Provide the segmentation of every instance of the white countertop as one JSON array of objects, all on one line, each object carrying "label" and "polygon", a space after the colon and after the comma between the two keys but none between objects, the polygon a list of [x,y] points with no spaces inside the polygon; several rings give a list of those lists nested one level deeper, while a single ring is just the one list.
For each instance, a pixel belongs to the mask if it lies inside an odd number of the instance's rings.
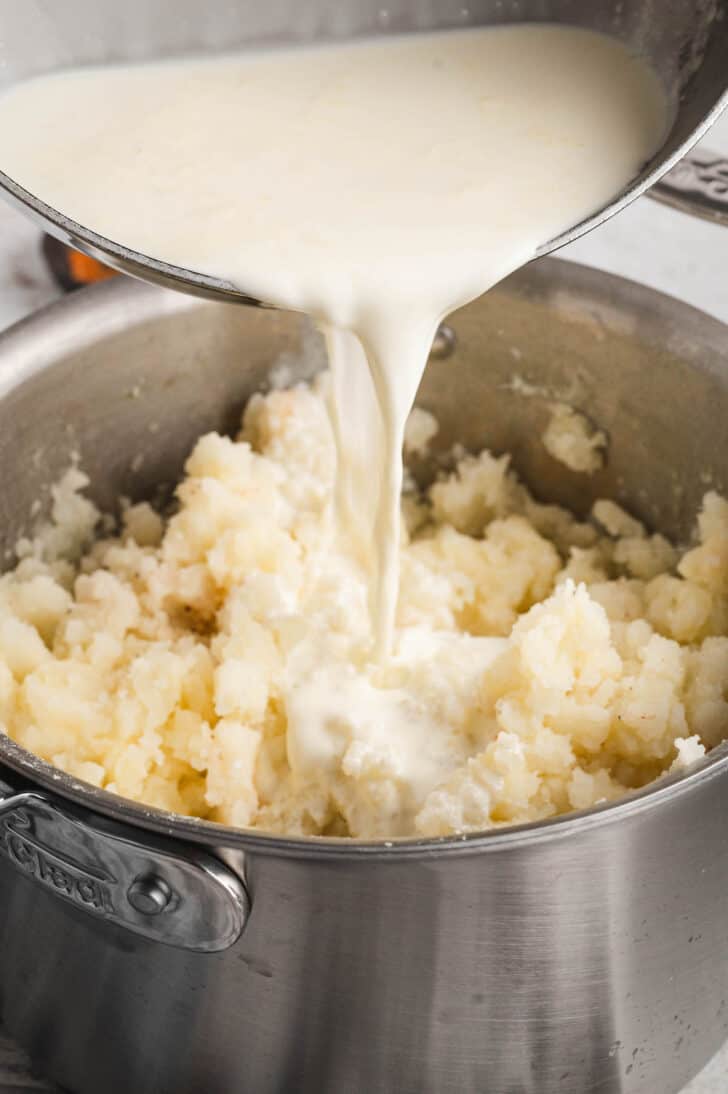
[{"label": "white countertop", "polygon": [[[695,220],[643,198],[601,228],[562,251],[560,256],[623,275],[680,298],[728,322],[728,230]],[[0,330],[60,295],[40,258],[38,230],[11,208],[0,205]],[[724,1094],[728,1088],[728,1048],[727,1044],[704,1072],[685,1090],[684,1094]],[[728,114],[714,128],[705,145],[728,155]],[[3,1078],[0,1074],[0,1094],[3,1090]]]}]

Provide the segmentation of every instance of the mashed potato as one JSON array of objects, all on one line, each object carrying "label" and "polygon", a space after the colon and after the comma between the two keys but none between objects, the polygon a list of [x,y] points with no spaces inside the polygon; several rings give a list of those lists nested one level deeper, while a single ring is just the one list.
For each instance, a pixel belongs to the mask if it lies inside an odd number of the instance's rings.
[{"label": "mashed potato", "polygon": [[[176,514],[165,522],[145,504],[126,507],[119,532],[111,536],[82,492],[87,479],[73,468],[54,492],[53,523],[19,547],[19,565],[0,580],[0,725],[19,744],[80,779],[158,808],[276,832],[364,837],[440,836],[547,817],[614,799],[670,770],[691,764],[726,735],[728,711],[728,503],[713,493],[705,498],[694,547],[681,554],[611,502],[599,502],[587,523],[534,500],[511,472],[508,457],[467,456],[423,496],[406,494],[396,645],[386,664],[371,663],[365,573],[335,538],[330,511],[335,458],[325,411],[325,376],[314,384],[251,399],[237,442],[211,433],[200,440],[188,460]],[[421,453],[437,426],[419,411],[409,432],[410,446]]]},{"label": "mashed potato", "polygon": [[550,419],[542,437],[543,444],[550,455],[573,471],[579,473],[593,474],[604,466],[608,439],[602,431],[595,429],[586,417],[567,404],[558,402],[552,405]]}]

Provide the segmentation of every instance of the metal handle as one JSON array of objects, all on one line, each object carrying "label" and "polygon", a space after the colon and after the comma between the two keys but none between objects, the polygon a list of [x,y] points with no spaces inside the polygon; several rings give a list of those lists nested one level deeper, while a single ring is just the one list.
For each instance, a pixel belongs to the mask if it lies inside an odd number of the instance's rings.
[{"label": "metal handle", "polygon": [[705,149],[698,148],[692,151],[648,191],[650,197],[681,211],[728,227],[728,159]]},{"label": "metal handle", "polygon": [[56,896],[91,914],[151,940],[189,950],[206,953],[227,949],[240,937],[249,913],[249,900],[244,886],[236,876],[212,856],[193,848],[146,833],[140,842],[138,833],[96,815],[91,815],[34,790],[15,793],[0,780],[0,855]]}]

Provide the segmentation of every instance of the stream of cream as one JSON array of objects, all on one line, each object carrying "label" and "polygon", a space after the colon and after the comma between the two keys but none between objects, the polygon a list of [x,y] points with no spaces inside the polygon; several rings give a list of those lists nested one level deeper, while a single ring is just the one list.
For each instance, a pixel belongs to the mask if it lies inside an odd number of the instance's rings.
[{"label": "stream of cream", "polygon": [[0,96],[0,168],[35,195],[85,226],[151,257],[223,278],[262,300],[313,314],[326,332],[333,376],[331,416],[338,451],[337,524],[368,573],[376,650],[386,654],[392,635],[398,587],[399,503],[404,429],[439,321],[532,258],[539,247],[605,204],[631,179],[665,136],[669,110],[656,75],[615,40],[577,29],[521,25],[507,28],[443,32],[336,45],[50,74],[21,84]]}]

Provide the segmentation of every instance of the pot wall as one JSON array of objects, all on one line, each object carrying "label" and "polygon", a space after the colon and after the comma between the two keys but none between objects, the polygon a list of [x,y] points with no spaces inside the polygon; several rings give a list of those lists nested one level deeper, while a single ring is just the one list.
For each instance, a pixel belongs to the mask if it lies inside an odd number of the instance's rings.
[{"label": "pot wall", "polygon": [[199,954],[145,940],[64,903],[6,864],[0,864],[0,967],[2,1021],[51,1075],[78,1094],[239,1094],[357,1092],[545,1094],[675,1094],[720,1045],[728,1030],[728,921],[722,911],[728,898],[728,812],[722,767],[644,804],[538,840],[521,840],[467,852],[301,859],[255,852],[233,858],[246,881],[253,911],[239,941],[225,953]]}]

